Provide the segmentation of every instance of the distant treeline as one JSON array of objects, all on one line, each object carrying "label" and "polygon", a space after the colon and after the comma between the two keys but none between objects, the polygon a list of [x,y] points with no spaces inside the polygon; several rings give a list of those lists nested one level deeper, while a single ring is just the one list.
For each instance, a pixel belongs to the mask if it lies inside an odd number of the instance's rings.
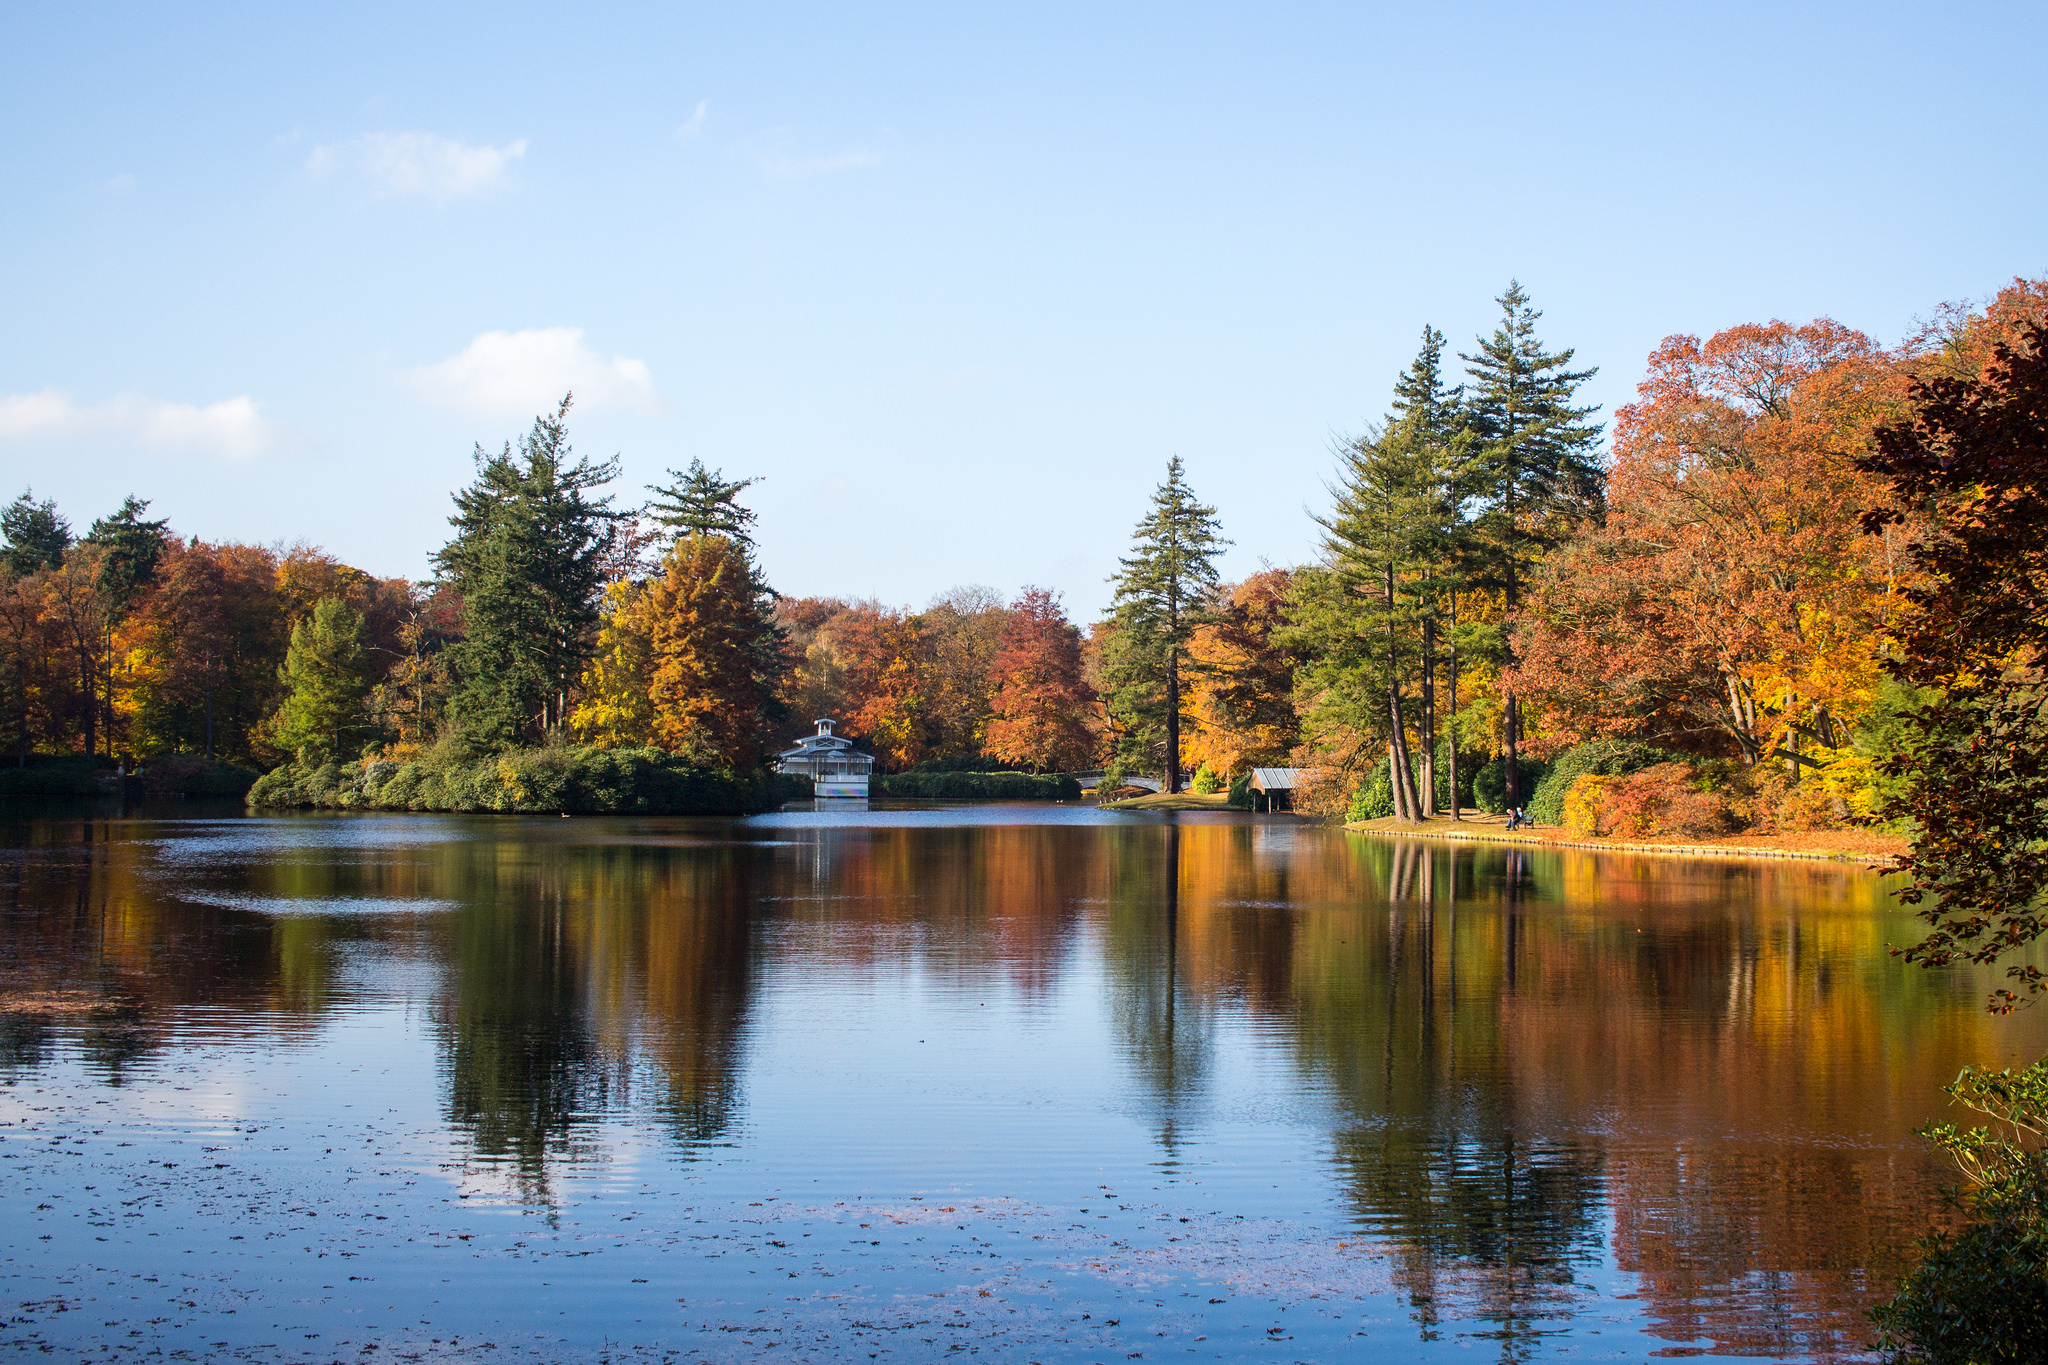
[{"label": "distant treeline", "polygon": [[[1946,450],[1945,403],[1993,403],[2022,388],[2048,285],[2020,280],[1983,307],[1955,309],[1893,349],[1829,320],[1667,338],[1610,432],[1578,394],[1592,372],[1537,337],[1540,315],[1517,285],[1453,373],[1444,336],[1428,328],[1381,421],[1339,447],[1316,560],[1222,582],[1223,524],[1172,459],[1113,577],[1113,606],[1083,633],[1051,591],[954,588],[917,611],[851,597],[780,597],[767,582],[741,480],[693,461],[633,506],[620,502],[617,462],[577,458],[567,438],[568,401],[496,452],[479,449],[428,580],[379,579],[304,545],[282,550],[181,537],[133,496],[77,536],[55,506],[25,493],[0,515],[0,740],[18,761],[71,753],[146,771],[176,755],[276,771],[256,800],[370,801],[385,772],[416,768],[451,809],[508,800],[453,776],[529,754],[657,751],[704,782],[745,782],[822,715],[874,756],[890,791],[949,785],[911,771],[1146,774],[1215,792],[1260,765],[1308,769],[1300,806],[1332,814],[1418,816],[1475,802],[1611,833],[1791,828],[1897,819],[1934,706],[2026,662],[2022,632],[1981,630],[1997,647],[1942,645],[1923,623],[1937,599],[1975,630],[1994,591],[2048,574],[2032,560],[2001,576],[1940,568],[1944,546],[1969,545],[1984,514],[1914,460],[1914,431]],[[955,791],[1054,790],[1052,784],[961,780]]]}]

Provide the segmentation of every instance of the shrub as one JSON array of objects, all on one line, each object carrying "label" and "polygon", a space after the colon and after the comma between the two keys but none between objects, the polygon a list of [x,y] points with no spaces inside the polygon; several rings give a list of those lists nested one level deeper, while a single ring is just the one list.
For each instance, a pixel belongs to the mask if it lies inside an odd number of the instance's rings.
[{"label": "shrub", "polygon": [[[1532,794],[1525,806],[1531,821],[1542,824],[1565,824],[1564,795],[1580,777],[1589,774],[1614,777],[1623,776],[1660,764],[1681,761],[1681,756],[1650,745],[1631,740],[1605,739],[1578,745],[1558,757],[1539,778],[1527,785]],[[1504,783],[1504,775],[1493,780]]]},{"label": "shrub", "polygon": [[247,794],[253,809],[309,807],[584,814],[738,814],[767,810],[810,794],[809,780],[760,771],[725,773],[698,768],[660,750],[583,748],[556,746],[473,758],[460,748],[440,747],[409,764],[371,758],[343,767],[330,762],[311,769],[300,763],[286,764],[259,780]]},{"label": "shrub", "polygon": [[178,754],[149,759],[138,774],[146,791],[153,796],[209,796],[240,797],[245,795],[260,776],[255,770],[232,763],[207,759],[202,755]]},{"label": "shrub", "polygon": [[1395,802],[1392,786],[1390,762],[1383,760],[1357,789],[1353,796],[1346,814],[1347,822],[1359,822],[1389,818],[1395,814]]},{"label": "shrub", "polygon": [[1584,836],[1598,835],[1605,832],[1603,819],[1606,791],[1614,779],[1599,774],[1587,773],[1575,779],[1567,790],[1563,801],[1560,823],[1572,833]]},{"label": "shrub", "polygon": [[95,775],[95,763],[85,759],[33,761],[26,767],[10,765],[0,769],[0,795],[91,796],[102,794],[103,790]]},{"label": "shrub", "polygon": [[925,759],[911,766],[907,771],[923,773],[930,772],[971,772],[982,773],[998,771],[1026,771],[1021,767],[981,754],[948,754]]},{"label": "shrub", "polygon": [[871,779],[871,791],[878,796],[933,799],[1074,800],[1080,797],[1080,783],[1070,776],[1013,772],[988,772],[978,773],[913,771],[898,774],[878,775]]},{"label": "shrub", "polygon": [[[1473,802],[1482,810],[1492,813],[1503,813],[1507,808],[1505,785],[1505,757],[1491,760],[1476,771],[1473,780]],[[1523,792],[1533,794],[1523,802],[1526,809],[1549,772],[1548,766],[1525,758],[1519,764]],[[1551,819],[1543,823],[1554,823],[1561,817],[1554,812]],[[1532,810],[1531,819],[1536,818]]]},{"label": "shrub", "polygon": [[1200,765],[1192,780],[1191,791],[1195,794],[1212,794],[1225,787],[1226,783],[1206,761]]},{"label": "shrub", "polygon": [[1901,1280],[1896,1296],[1871,1312],[1881,1347],[1892,1359],[1938,1365],[1971,1365],[2039,1359],[2042,1324],[2048,1321],[2048,1157],[2041,1145],[2048,1132],[2048,1060],[2015,1072],[1967,1068],[1945,1091],[1957,1102],[1993,1120],[1995,1127],[1960,1130],[1945,1123],[1918,1131],[1957,1163],[1970,1183],[1968,1191],[1947,1190],[1945,1196],[1968,1220],[1958,1233],[1936,1231],[1919,1240],[1922,1262]]},{"label": "shrub", "polygon": [[1229,808],[1250,811],[1253,807],[1253,799],[1250,787],[1252,774],[1247,770],[1234,777],[1229,784],[1227,800]]},{"label": "shrub", "polygon": [[1623,838],[1660,836],[1701,839],[1727,833],[1732,824],[1726,805],[1716,794],[1698,789],[1690,765],[1672,762],[1660,764],[1614,780],[1605,795],[1603,819],[1609,833]]}]

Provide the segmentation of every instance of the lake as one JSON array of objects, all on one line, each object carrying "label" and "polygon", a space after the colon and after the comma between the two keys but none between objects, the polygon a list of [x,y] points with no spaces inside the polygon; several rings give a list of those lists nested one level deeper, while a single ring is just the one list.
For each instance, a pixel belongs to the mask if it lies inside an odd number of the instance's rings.
[{"label": "lake", "polygon": [[1985,1014],[1989,976],[1908,969],[1885,951],[1917,937],[1873,873],[1832,864],[1672,858],[1377,839],[1279,817],[1122,815],[1069,806],[788,812],[744,820],[377,816],[166,818],[46,807],[1,812],[0,1354],[72,1359],[427,1360],[1335,1361],[1637,1359],[1652,1355],[1851,1360],[1867,1353],[1866,1307],[1887,1294],[1951,1177],[1910,1130],[1945,1111],[1939,1088],[1965,1063],[2022,1064],[2048,1051],[2048,1013]]}]

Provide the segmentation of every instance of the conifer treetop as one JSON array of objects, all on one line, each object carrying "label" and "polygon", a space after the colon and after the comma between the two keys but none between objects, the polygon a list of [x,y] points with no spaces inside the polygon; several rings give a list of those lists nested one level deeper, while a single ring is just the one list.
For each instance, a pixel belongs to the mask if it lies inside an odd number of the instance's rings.
[{"label": "conifer treetop", "polygon": [[701,459],[693,458],[686,470],[668,469],[673,483],[648,486],[653,495],[646,508],[648,517],[673,532],[678,539],[693,536],[723,536],[745,551],[751,551],[757,513],[736,503],[738,494],[762,480],[758,477],[727,481],[718,469],[706,469]]}]

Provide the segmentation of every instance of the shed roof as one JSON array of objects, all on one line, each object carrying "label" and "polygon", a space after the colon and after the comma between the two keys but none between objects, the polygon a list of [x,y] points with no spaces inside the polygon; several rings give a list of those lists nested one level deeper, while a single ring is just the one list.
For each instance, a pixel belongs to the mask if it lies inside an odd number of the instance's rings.
[{"label": "shed roof", "polygon": [[1254,767],[1249,786],[1260,791],[1293,790],[1305,782],[1311,770],[1302,768]]}]

